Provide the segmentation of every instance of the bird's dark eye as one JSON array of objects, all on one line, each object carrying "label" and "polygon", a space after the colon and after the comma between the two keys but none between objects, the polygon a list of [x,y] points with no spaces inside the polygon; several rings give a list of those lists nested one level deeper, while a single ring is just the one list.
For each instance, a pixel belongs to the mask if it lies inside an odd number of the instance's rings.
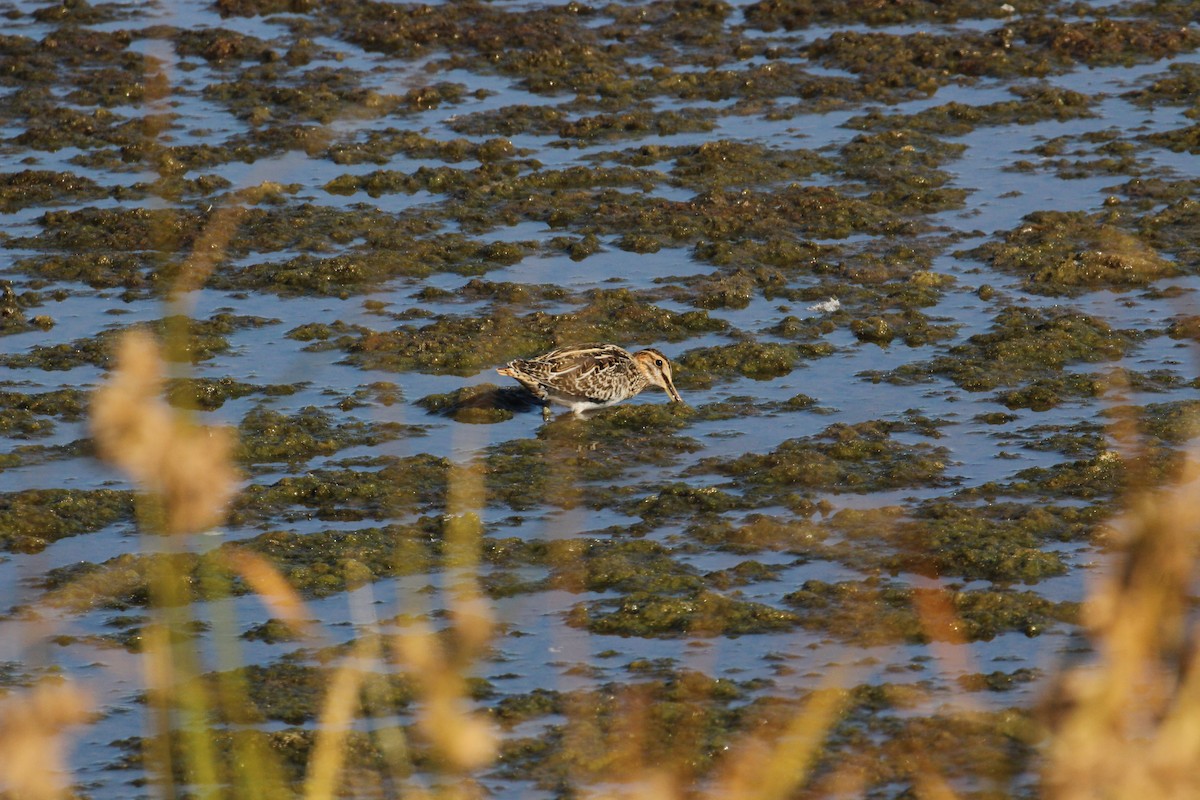
[{"label": "bird's dark eye", "polygon": [[661,359],[656,359],[655,364],[656,362],[656,366],[662,367],[663,365],[663,360]]}]

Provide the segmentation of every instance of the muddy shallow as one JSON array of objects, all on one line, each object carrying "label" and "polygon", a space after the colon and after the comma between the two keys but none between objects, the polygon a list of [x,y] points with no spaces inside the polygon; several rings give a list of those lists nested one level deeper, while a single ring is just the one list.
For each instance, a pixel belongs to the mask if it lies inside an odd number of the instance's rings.
[{"label": "muddy shallow", "polygon": [[[195,639],[212,656],[212,619],[232,607],[258,724],[298,780],[335,649],[422,607],[442,626],[455,524],[478,534],[480,583],[499,625],[489,651],[471,669],[470,698],[506,732],[499,760],[475,776],[497,797],[557,795],[609,779],[621,752],[619,725],[584,742],[564,721],[577,712],[607,721],[632,696],[653,699],[644,734],[690,778],[703,777],[739,732],[780,724],[787,703],[833,681],[854,690],[816,779],[834,762],[860,764],[869,796],[903,795],[914,742],[955,782],[1022,792],[1037,761],[1036,700],[1057,668],[1084,651],[1077,611],[1129,486],[1170,481],[1195,430],[1198,256],[1197,137],[1200,32],[1195,3],[931,4],[653,2],[599,5],[248,2],[8,4],[0,52],[0,209],[7,215],[0,253],[0,681],[16,688],[59,669],[94,689],[101,717],[79,735],[71,775],[81,796],[145,795],[139,667],[147,578],[163,547],[135,527],[133,487],[95,459],[86,424],[87,393],[104,379],[118,331],[144,326],[169,342],[171,403],[237,430],[245,485],[224,528],[188,544],[179,568],[206,576],[234,543],[266,557],[307,600],[324,642],[296,641],[240,586],[224,600],[197,577]],[[684,407],[654,391],[585,419],[542,417],[493,367],[560,345],[595,340],[656,347],[671,356]],[[387,726],[411,727],[418,697],[403,676],[386,676],[353,748],[358,790],[367,794]],[[931,602],[951,610],[951,629],[929,625]],[[448,496],[472,485],[469,506]],[[440,767],[417,757],[418,777]]]}]

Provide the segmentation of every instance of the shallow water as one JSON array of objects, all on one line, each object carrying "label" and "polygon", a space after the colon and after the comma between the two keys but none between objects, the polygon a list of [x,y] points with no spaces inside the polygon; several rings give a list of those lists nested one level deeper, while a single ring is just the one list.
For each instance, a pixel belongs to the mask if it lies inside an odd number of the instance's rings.
[{"label": "shallow water", "polygon": [[[30,296],[14,318],[52,317],[49,329],[30,323],[1,337],[0,389],[26,395],[99,385],[109,365],[104,359],[28,366],[16,359],[58,344],[80,352],[94,335],[184,312],[200,322],[224,313],[276,321],[231,329],[209,359],[171,367],[173,376],[240,380],[259,390],[196,414],[204,422],[237,426],[256,408],[292,415],[314,406],[341,422],[415,426],[380,443],[338,443],[327,453],[251,465],[245,487],[269,487],[290,476],[330,479],[340,467],[373,473],[384,461],[428,454],[457,466],[480,464],[493,493],[478,510],[486,540],[589,541],[599,556],[650,542],[707,592],[798,616],[782,629],[627,628],[617,635],[595,626],[605,610],[636,593],[623,583],[572,586],[560,563],[485,564],[482,577],[509,577],[533,588],[488,598],[502,634],[472,671],[492,687],[480,709],[547,687],[567,693],[650,681],[640,661],[747,683],[745,701],[800,697],[823,685],[918,684],[925,698],[885,713],[919,718],[957,707],[1029,710],[1052,675],[1082,647],[1069,614],[988,628],[950,642],[825,622],[840,611],[869,615],[884,589],[1036,595],[1062,607],[1079,601],[1106,560],[1103,544],[1123,483],[1057,490],[1036,477],[1080,461],[1102,466],[1112,443],[1089,427],[1110,409],[1199,400],[1193,340],[1168,336],[1168,325],[1191,315],[1197,279],[1195,208],[1183,207],[1163,239],[1147,221],[1172,203],[1169,195],[1141,203],[1134,180],[1155,178],[1195,196],[1195,149],[1175,152],[1144,138],[1193,126],[1186,97],[1131,98],[1178,65],[1200,70],[1196,35],[1172,54],[1129,52],[1123,60],[1042,50],[1046,75],[910,70],[876,81],[890,54],[863,63],[805,53],[840,34],[971,37],[1022,24],[1022,16],[873,26],[858,18],[763,30],[747,21],[752,4],[723,7],[722,35],[705,40],[681,6],[643,4],[689,33],[661,41],[647,26],[603,36],[625,74],[597,88],[591,70],[539,89],[540,73],[482,56],[463,41],[389,52],[364,51],[335,10],[223,17],[204,2],[96,6],[118,18],[65,27],[33,19],[36,3],[11,3],[9,35],[37,42],[75,30],[132,34],[124,49],[158,64],[170,89],[164,98],[99,105],[79,96],[62,107],[137,121],[157,112],[175,115],[157,144],[204,149],[263,139],[257,158],[219,152],[210,163],[161,170],[166,177],[223,179],[178,193],[148,187],[161,173],[102,129],[74,144],[18,140],[45,112],[17,104],[20,91],[44,85],[63,96],[110,57],[90,50],[58,79],[3,79],[5,176],[46,169],[96,181],[98,195],[13,193],[0,255],[0,279]],[[127,516],[92,533],[67,532],[37,552],[17,552],[11,530],[0,530],[0,659],[35,674],[56,668],[92,689],[101,717],[76,738],[71,777],[81,795],[104,798],[148,795],[140,768],[112,770],[120,739],[144,734],[138,656],[112,637],[111,617],[145,608],[48,608],[41,580],[51,570],[161,548]],[[689,411],[661,417],[656,389],[583,422],[520,413],[482,425],[427,413],[418,400],[502,380],[491,368],[528,353],[484,323],[511,316],[548,331],[545,346],[625,331],[627,347],[656,346],[671,356]],[[243,226],[205,287],[170,300],[136,273],[114,281],[39,274],[31,259],[103,254],[122,219],[88,245],[56,227],[46,212],[180,208],[194,214],[238,203],[287,216],[303,208],[383,215],[373,229],[341,230],[317,217],[288,219],[275,239]],[[1141,280],[1107,276],[1079,285],[1033,281],[1042,252],[1032,243],[1024,274],[971,250],[1016,240],[1034,212],[1079,212],[1091,222],[1059,232],[1075,252],[1127,247],[1131,236],[1175,272]],[[940,535],[927,509],[940,503],[987,521],[972,548],[989,552],[991,533],[1032,507],[1097,509],[1084,530],[1033,534],[1028,550],[1061,559],[1060,574],[973,573],[951,539],[899,540],[908,523]],[[31,490],[131,488],[117,472],[87,456],[27,453],[87,438],[87,422],[46,412],[47,435],[0,427],[2,512]],[[415,574],[375,575],[365,588],[306,597],[326,644],[350,642],[413,605],[443,612],[446,575],[437,562]],[[451,251],[425,269],[400,269],[404,245],[391,254],[394,277],[322,284],[249,281],[247,272],[306,256],[368,262],[382,250],[367,240],[421,221],[408,246],[457,233],[480,250]],[[195,553],[280,530],[315,537],[447,513],[445,493],[435,502],[347,510],[281,502],[187,545]],[[1113,349],[1076,350],[1054,339],[1029,363],[970,349],[999,325],[1008,306],[1044,323],[1086,315],[1098,325],[1145,334]],[[961,131],[920,122],[948,102],[979,109],[1012,101],[1030,86],[1085,94],[1090,115],[985,118]],[[444,82],[466,87],[450,101],[385,110],[345,97],[326,106],[305,76],[340,69],[346,85],[387,97]],[[436,143],[508,140],[517,151],[501,158],[402,151],[338,163],[334,148],[394,139],[410,131]],[[363,361],[370,336],[420,328],[430,347],[471,353],[463,362]],[[754,70],[800,66],[809,80],[858,83],[841,98],[814,83],[758,95],[764,72],[722,97],[720,70]],[[809,520],[825,538],[810,543],[725,545],[759,514],[788,525]],[[144,33],[159,24],[263,40],[224,58],[186,50],[182,35]],[[415,179],[440,166],[446,183],[334,194],[330,181],[384,170]],[[504,471],[502,458],[533,439],[546,472],[575,485],[566,502],[530,471]],[[791,594],[819,584],[866,585],[865,606],[803,606]],[[756,362],[720,361],[740,341],[782,347],[791,363],[764,375]],[[1074,377],[1094,378],[1098,390],[1057,392],[1046,408],[1001,396]],[[871,339],[870,319],[891,313],[893,327],[922,316],[946,335]],[[484,770],[488,794],[538,798],[548,787],[524,776]],[[620,288],[663,311],[667,323],[637,327],[627,306],[605,306]],[[660,89],[650,79],[664,63],[675,77],[714,81],[710,97]],[[271,665],[300,645],[240,642],[245,664]],[[268,619],[257,599],[225,600],[243,633]],[[489,4],[488,15],[532,13],[523,25],[550,25],[555,6]],[[1023,676],[1001,691],[964,691],[958,680],[992,672]],[[289,337],[302,324],[351,326],[345,341]],[[765,454],[809,447],[782,486]],[[768,241],[815,248],[810,264],[747,247]],[[1082,8],[1147,22],[1129,2],[1073,5],[1067,22]],[[608,31],[627,6],[601,9],[573,31]],[[630,115],[590,137],[563,124],[608,115]],[[550,713],[507,731],[513,741],[564,723]],[[914,199],[925,189],[966,190],[964,202],[924,205]],[[811,170],[759,160],[794,151],[829,162]],[[881,446],[870,455],[847,455],[829,443],[852,435]],[[293,48],[313,55],[264,78],[259,68]],[[649,596],[670,595],[640,563],[629,580]],[[1115,141],[1135,157],[1122,165],[1087,166]],[[765,231],[737,206],[763,200],[758,213],[792,221]],[[229,194],[268,182],[286,187],[257,204]],[[508,181],[588,169],[559,187]],[[145,253],[179,262],[187,246],[144,243]],[[862,130],[871,119],[889,121],[908,143],[888,150],[886,128]],[[1191,437],[1164,435],[1145,444],[1161,452],[1184,449]],[[436,325],[480,319],[476,342]],[[611,463],[566,457],[589,440]],[[288,124],[305,134],[279,146],[265,132]],[[482,11],[445,6],[466,32]],[[850,146],[875,137],[886,149],[856,159]],[[676,112],[687,125],[636,118],[643,111]],[[836,188],[810,216],[799,211],[823,187]],[[481,255],[491,244],[521,247],[517,258]],[[196,638],[214,670],[218,646],[203,632]],[[255,85],[270,88],[252,109],[237,104]],[[729,497],[729,507],[704,508],[704,489]],[[816,478],[803,470],[824,458],[836,477]],[[613,177],[628,164],[643,172],[637,185]],[[982,389],[958,371],[978,368],[992,383]],[[681,321],[699,310],[710,326],[690,329]],[[846,209],[860,199],[886,222]],[[375,383],[395,384],[399,396],[384,402]],[[899,513],[861,524],[862,516],[892,506]],[[878,797],[907,789],[880,777]],[[908,470],[937,459],[932,478]],[[563,114],[553,123],[537,123],[537,110]],[[198,601],[198,619],[222,612]],[[249,81],[226,96],[217,84]],[[841,310],[812,309],[833,296]]]}]

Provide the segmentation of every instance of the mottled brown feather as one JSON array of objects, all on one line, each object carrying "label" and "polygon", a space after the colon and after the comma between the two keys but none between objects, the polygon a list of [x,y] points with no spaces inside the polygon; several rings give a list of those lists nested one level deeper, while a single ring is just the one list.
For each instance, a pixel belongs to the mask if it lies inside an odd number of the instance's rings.
[{"label": "mottled brown feather", "polygon": [[[570,407],[578,413],[589,408],[611,405],[634,396],[653,383],[661,386],[676,400],[678,395],[671,383],[669,362],[657,350],[645,350],[633,355],[617,345],[591,343],[560,348],[531,359],[518,359],[497,370],[499,374],[514,378],[540,399]],[[644,363],[639,366],[639,357]]]}]

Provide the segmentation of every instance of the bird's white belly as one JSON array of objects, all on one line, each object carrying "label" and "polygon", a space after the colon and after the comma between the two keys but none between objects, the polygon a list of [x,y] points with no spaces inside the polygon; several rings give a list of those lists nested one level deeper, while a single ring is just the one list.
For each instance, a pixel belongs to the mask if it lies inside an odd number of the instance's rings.
[{"label": "bird's white belly", "polygon": [[620,399],[614,399],[602,402],[597,402],[590,400],[568,397],[559,397],[551,396],[551,400],[570,409],[574,413],[578,415],[586,411],[609,407],[621,401]]}]

